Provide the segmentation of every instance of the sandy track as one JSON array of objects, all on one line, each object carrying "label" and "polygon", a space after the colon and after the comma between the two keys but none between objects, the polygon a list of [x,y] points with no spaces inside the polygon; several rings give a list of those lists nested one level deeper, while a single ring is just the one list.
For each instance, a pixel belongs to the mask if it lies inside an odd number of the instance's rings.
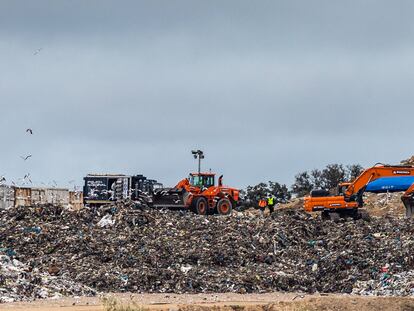
[{"label": "sandy track", "polygon": [[[278,310],[289,311],[338,310],[361,311],[381,310],[388,311],[414,311],[414,298],[382,297],[365,297],[349,295],[330,295],[326,296],[316,295],[305,295],[289,293],[274,293],[270,294],[208,294],[186,295],[164,294],[111,294],[106,297],[113,297],[124,305],[131,304],[142,306],[142,309],[163,310],[174,311],[172,310],[203,311],[211,310],[220,311],[263,311]],[[13,303],[0,305],[0,310],[13,310],[50,311],[54,310],[85,311],[104,310],[101,298],[80,297],[82,298],[65,298],[57,300],[41,300],[33,302]]]}]

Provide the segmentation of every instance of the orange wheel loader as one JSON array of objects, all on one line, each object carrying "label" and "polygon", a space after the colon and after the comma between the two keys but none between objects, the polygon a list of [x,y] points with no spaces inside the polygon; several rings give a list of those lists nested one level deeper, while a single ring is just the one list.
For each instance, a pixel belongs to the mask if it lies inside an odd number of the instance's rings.
[{"label": "orange wheel loader", "polygon": [[219,179],[218,185],[215,185],[215,173],[191,173],[188,178],[186,178],[179,182],[174,188],[166,189],[162,189],[154,194],[153,201],[153,207],[181,208],[190,209],[198,214],[203,215],[217,213],[222,215],[226,215],[230,214],[237,203],[239,199],[239,189],[228,187],[222,185],[222,175]]}]

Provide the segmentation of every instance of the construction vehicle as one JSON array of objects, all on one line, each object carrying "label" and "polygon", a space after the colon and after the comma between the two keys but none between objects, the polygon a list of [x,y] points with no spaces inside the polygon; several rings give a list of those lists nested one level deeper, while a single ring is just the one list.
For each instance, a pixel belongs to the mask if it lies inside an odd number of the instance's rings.
[{"label": "construction vehicle", "polygon": [[[329,191],[323,190],[315,190],[311,191],[310,196],[304,198],[304,209],[309,212],[322,211],[322,218],[326,219],[337,220],[342,217],[365,218],[366,212],[358,209],[363,207],[363,196],[370,184],[379,179],[386,178],[396,183],[404,184],[404,187],[387,187],[383,189],[376,190],[375,192],[391,192],[404,190],[405,192],[402,197],[402,201],[406,209],[406,213],[407,217],[413,217],[414,209],[414,200],[413,196],[414,192],[414,166],[390,165],[377,164],[372,167],[365,170],[352,182],[340,183],[336,189],[336,193],[332,195]],[[401,179],[406,182],[401,183]]]},{"label": "construction vehicle", "polygon": [[84,204],[90,206],[99,206],[112,203],[117,201],[130,200],[138,202],[143,200],[146,201],[150,201],[151,197],[155,190],[163,187],[163,185],[155,180],[146,178],[145,176],[141,175],[107,174],[88,174],[84,179],[85,182],[83,190],[84,196]]},{"label": "construction vehicle", "polygon": [[189,177],[182,180],[173,188],[162,189],[154,193],[153,200],[153,207],[181,208],[189,209],[201,215],[217,213],[223,215],[229,215],[239,200],[239,189],[223,186],[222,180],[223,176],[219,177],[217,186],[215,183],[215,173],[204,173],[200,172],[201,168],[201,161],[204,157],[202,150],[192,151],[195,158],[199,160],[198,173],[190,173]]}]

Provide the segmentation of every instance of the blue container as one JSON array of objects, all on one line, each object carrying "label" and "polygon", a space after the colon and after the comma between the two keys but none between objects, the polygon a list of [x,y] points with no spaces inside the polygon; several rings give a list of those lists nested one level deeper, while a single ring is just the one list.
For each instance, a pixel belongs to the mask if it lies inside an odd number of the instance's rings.
[{"label": "blue container", "polygon": [[367,192],[380,193],[389,192],[393,192],[406,191],[414,182],[414,176],[405,176],[401,177],[386,177],[380,178],[368,184],[365,191]]}]

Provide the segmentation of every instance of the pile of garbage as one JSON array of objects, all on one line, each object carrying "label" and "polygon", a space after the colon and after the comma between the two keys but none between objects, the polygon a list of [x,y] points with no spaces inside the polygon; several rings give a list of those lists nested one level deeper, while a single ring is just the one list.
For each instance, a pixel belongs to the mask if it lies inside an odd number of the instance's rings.
[{"label": "pile of garbage", "polygon": [[402,160],[400,163],[403,165],[414,165],[414,155],[410,157],[410,158]]},{"label": "pile of garbage", "polygon": [[403,203],[401,199],[404,193],[402,192],[395,192],[391,193],[382,193],[378,194],[372,193],[364,193],[364,205],[369,214],[380,217],[389,216],[401,217],[405,217],[406,211]]},{"label": "pile of garbage", "polygon": [[[95,291],[104,292],[191,293],[210,292],[221,292],[258,293],[276,291],[376,294],[387,295],[412,295],[414,287],[414,258],[412,251],[414,244],[414,224],[413,220],[390,217],[374,218],[369,222],[361,220],[346,220],[336,223],[315,218],[301,211],[290,209],[277,210],[269,217],[236,212],[227,217],[214,215],[206,217],[183,211],[141,209],[132,204],[107,206],[102,208],[86,208],[75,212],[56,206],[16,208],[0,211],[1,226],[0,231],[1,250],[5,259],[2,269],[16,270],[8,276],[0,278],[0,294],[18,300],[56,295],[94,295]],[[39,288],[46,288],[47,294],[39,294]]]},{"label": "pile of garbage", "polygon": [[[24,264],[18,260],[5,255],[0,255],[0,303],[4,303],[25,300],[30,300],[40,298],[50,298],[54,299],[69,295],[74,296],[85,296],[96,295],[96,291],[82,284],[73,281],[67,278],[64,274],[60,276],[54,276],[47,272],[41,272],[37,269]],[[13,250],[7,249],[1,249],[2,253],[8,253],[12,255]]]}]

